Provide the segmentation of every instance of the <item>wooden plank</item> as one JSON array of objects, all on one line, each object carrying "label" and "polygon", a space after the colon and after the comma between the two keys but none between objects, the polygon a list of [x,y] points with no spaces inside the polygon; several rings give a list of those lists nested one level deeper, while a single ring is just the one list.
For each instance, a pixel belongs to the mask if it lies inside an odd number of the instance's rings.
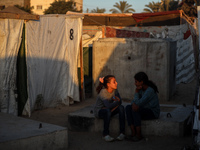
[{"label": "wooden plank", "polygon": [[[199,32],[199,34],[198,35],[200,35],[200,6],[199,6],[200,4],[197,6],[197,13],[198,13],[197,16],[199,18],[197,20],[198,20],[198,32]],[[199,50],[200,50],[200,37],[198,36],[199,39]],[[200,3],[200,2],[199,2]]]},{"label": "wooden plank", "polygon": [[105,38],[105,26],[102,26],[102,38]]},{"label": "wooden plank", "polygon": [[84,81],[84,76],[83,61],[83,54],[82,41],[82,37],[81,35],[80,46],[80,65],[81,79],[81,86],[80,97],[81,101],[84,101],[85,100],[85,96]]},{"label": "wooden plank", "polygon": [[171,15],[160,16],[150,17],[138,23],[138,26],[161,26],[170,25],[168,26],[173,25],[180,25],[180,14],[169,14]]},{"label": "wooden plank", "polygon": [[138,23],[137,23],[132,16],[117,17],[113,16],[85,16],[83,20],[83,26],[103,26],[101,25],[110,26],[135,26],[138,24],[138,26],[154,26],[171,25],[180,25],[180,14],[170,14],[168,15],[160,16],[156,16],[147,18],[142,21]]},{"label": "wooden plank", "polygon": [[0,18],[5,19],[16,19],[31,20],[39,20],[39,15],[25,14],[11,13],[6,13],[0,12]]},{"label": "wooden plank", "polygon": [[116,26],[114,25],[121,26],[129,26],[137,24],[136,23],[136,22],[132,16],[128,17],[119,17],[121,18],[115,17],[107,17],[106,20],[107,18],[106,25],[107,26]]},{"label": "wooden plank", "polygon": [[183,12],[181,10],[180,15],[180,26],[182,24],[183,16]]},{"label": "wooden plank", "polygon": [[[198,47],[200,51],[200,36],[199,38],[200,32],[200,2],[198,2],[197,4],[198,6],[197,7],[197,11],[198,25],[198,29],[199,35],[198,33],[199,43],[199,47]],[[200,119],[200,108],[199,110],[199,121]],[[199,99],[199,106],[200,104],[200,97]]]},{"label": "wooden plank", "polygon": [[84,13],[84,16],[93,16],[97,17],[101,16],[108,17],[131,17],[132,15],[132,13],[118,14],[113,14],[99,13]]},{"label": "wooden plank", "polygon": [[134,19],[131,17],[119,17],[121,18],[115,17],[101,16],[97,17],[93,16],[85,16],[83,22],[83,24],[84,26],[91,25],[97,26],[95,25],[102,26],[102,25],[109,26],[113,26],[111,25],[118,26],[128,26],[136,23]]}]

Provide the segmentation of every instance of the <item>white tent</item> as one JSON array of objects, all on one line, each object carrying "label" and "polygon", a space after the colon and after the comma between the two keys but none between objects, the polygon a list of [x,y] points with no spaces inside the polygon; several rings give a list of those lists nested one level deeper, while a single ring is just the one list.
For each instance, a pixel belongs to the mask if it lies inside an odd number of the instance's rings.
[{"label": "white tent", "polygon": [[18,52],[20,45],[23,26],[23,20],[11,19],[0,19],[0,70],[0,112],[8,113],[12,114],[17,115],[17,103],[15,95],[16,85],[16,65]]},{"label": "white tent", "polygon": [[78,60],[78,56],[80,48],[80,43],[82,31],[82,19],[79,17],[69,17],[65,15],[45,15],[40,17],[40,21],[31,21],[27,22],[26,27],[26,37],[27,61],[28,83],[28,100],[26,106],[24,110],[30,113],[33,109],[38,95],[42,95],[43,99],[40,103],[45,107],[50,107],[54,106],[60,102],[69,106],[70,100],[75,101],[79,101],[79,87],[77,71]]},{"label": "white tent", "polygon": [[[76,101],[80,101],[79,96],[79,87],[77,69],[80,48],[80,44],[82,32],[82,16],[78,15],[45,15],[40,17],[40,21],[30,21],[26,22],[26,34],[25,38],[26,52],[27,74],[27,84],[28,98],[22,114],[29,114],[29,116],[36,106],[47,107],[53,107],[61,103],[67,105]],[[9,33],[3,33],[7,36],[0,36],[0,42],[5,44],[1,48],[0,54],[2,63],[1,64],[1,85],[0,97],[1,95],[0,104],[0,111],[17,115],[17,103],[14,96],[14,90],[16,90],[16,83],[12,82],[12,77],[16,82],[16,60],[20,44],[23,25],[24,21],[8,19],[8,23],[4,19],[0,20],[1,26],[0,30]]]}]

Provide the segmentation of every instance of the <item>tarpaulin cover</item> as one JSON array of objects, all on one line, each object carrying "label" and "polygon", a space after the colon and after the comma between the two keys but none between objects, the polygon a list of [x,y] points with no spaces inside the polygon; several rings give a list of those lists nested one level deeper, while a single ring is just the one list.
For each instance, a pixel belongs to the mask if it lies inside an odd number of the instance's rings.
[{"label": "tarpaulin cover", "polygon": [[163,15],[176,14],[180,14],[180,11],[178,10],[174,10],[176,11],[168,11],[164,12],[150,13],[138,13],[140,14],[136,13],[132,14],[132,17],[136,20],[134,21],[139,22],[146,19],[150,17],[163,16]]},{"label": "tarpaulin cover", "polygon": [[43,107],[53,107],[60,103],[68,105],[75,101],[79,101],[79,90],[77,70],[78,58],[80,47],[80,43],[82,31],[82,19],[80,18],[67,17],[64,15],[46,15],[40,17],[40,21],[31,21],[27,22],[26,27],[26,38],[27,60],[28,87],[28,99],[23,114],[30,114],[32,110],[42,106]]},{"label": "tarpaulin cover", "polygon": [[150,37],[150,33],[146,32],[139,32],[127,30],[119,29],[112,28],[110,27],[106,27],[106,36],[107,38],[111,37],[126,38],[148,38]]},{"label": "tarpaulin cover", "polygon": [[17,107],[18,107],[15,95],[16,85],[16,67],[18,51],[20,46],[23,26],[23,20],[11,19],[0,19],[0,70],[0,112],[2,112],[17,115]]},{"label": "tarpaulin cover", "polygon": [[[95,35],[93,36],[95,37],[84,39],[84,37],[82,42],[83,46],[84,47],[88,47],[93,44],[93,42],[99,39],[100,38],[102,38],[102,31],[97,31]],[[86,36],[87,35],[83,35],[83,37]],[[89,36],[89,35],[88,34],[88,36]]]}]

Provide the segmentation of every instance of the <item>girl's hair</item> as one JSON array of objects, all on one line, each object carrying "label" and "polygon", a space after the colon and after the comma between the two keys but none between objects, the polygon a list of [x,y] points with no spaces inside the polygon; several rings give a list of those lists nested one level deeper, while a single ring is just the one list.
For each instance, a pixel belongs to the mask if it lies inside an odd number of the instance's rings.
[{"label": "girl's hair", "polygon": [[142,72],[137,72],[139,73],[135,74],[134,78],[136,78],[134,79],[140,82],[143,81],[143,83],[153,88],[155,92],[159,93],[158,90],[157,86],[154,84],[156,83],[154,83],[148,79],[148,75],[147,77],[146,73]]},{"label": "girl's hair", "polygon": [[112,75],[108,75],[103,78],[103,83],[99,82],[99,84],[96,89],[96,90],[99,95],[100,91],[104,88],[103,87],[107,88],[107,83],[110,83],[111,78],[115,78],[116,77]]}]

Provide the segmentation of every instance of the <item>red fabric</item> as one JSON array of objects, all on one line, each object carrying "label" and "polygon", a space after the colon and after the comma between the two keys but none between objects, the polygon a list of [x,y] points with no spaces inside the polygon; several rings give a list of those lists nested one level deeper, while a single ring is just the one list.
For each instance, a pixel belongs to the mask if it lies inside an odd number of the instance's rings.
[{"label": "red fabric", "polygon": [[116,29],[108,27],[106,27],[106,37],[116,37]]},{"label": "red fabric", "polygon": [[146,32],[141,32],[131,31],[119,29],[109,28],[111,27],[106,27],[106,36],[107,38],[110,37],[126,38],[148,38],[150,37],[150,33]]},{"label": "red fabric", "polygon": [[189,31],[188,29],[186,33],[184,33],[184,40],[186,40],[191,34],[190,28]]},{"label": "red fabric", "polygon": [[132,14],[132,17],[136,20],[134,21],[139,22],[146,19],[150,17],[160,16],[172,14],[180,14],[180,11],[178,10],[174,10],[176,11],[168,11],[164,12],[150,13],[138,13]]}]

